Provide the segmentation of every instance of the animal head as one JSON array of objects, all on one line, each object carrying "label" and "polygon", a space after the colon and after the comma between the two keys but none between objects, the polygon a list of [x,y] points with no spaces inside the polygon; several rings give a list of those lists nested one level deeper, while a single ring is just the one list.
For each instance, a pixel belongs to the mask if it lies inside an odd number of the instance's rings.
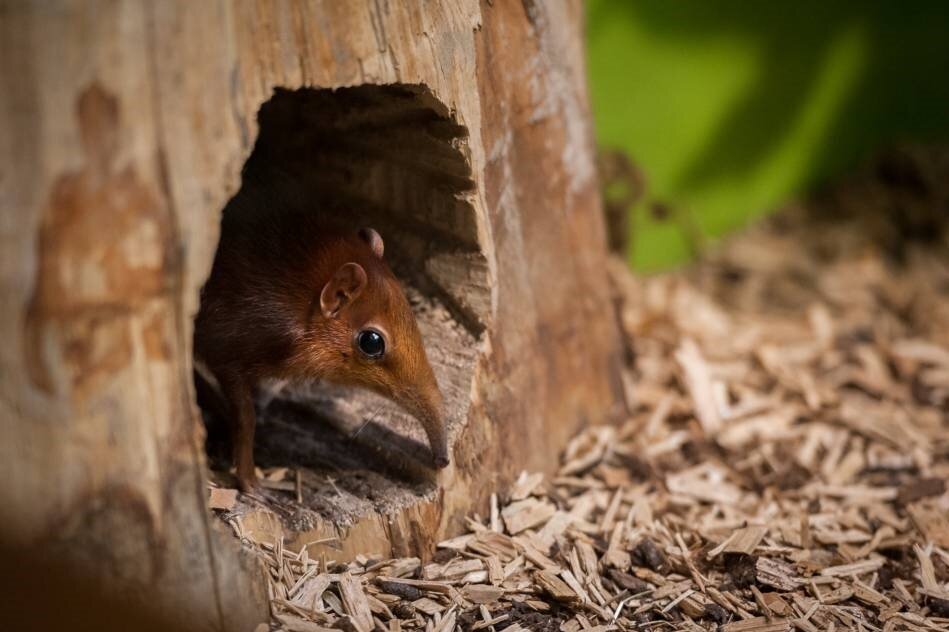
[{"label": "animal head", "polygon": [[426,354],[414,314],[400,284],[383,259],[384,245],[381,236],[372,228],[363,228],[356,233],[338,238],[325,254],[322,267],[324,277],[312,312],[311,331],[315,339],[311,349],[321,377],[338,383],[365,387],[394,401],[418,419],[427,435],[436,468],[448,465],[447,433],[444,425],[442,397]]}]

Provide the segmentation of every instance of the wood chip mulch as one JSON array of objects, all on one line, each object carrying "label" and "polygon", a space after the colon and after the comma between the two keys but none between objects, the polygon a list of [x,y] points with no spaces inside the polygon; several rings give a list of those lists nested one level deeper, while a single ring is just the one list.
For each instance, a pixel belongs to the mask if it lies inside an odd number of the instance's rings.
[{"label": "wood chip mulch", "polygon": [[896,262],[854,222],[817,221],[793,210],[739,235],[701,263],[685,271],[636,280],[617,263],[613,273],[631,360],[628,383],[634,414],[622,427],[592,427],[569,443],[556,477],[524,473],[503,497],[494,496],[489,515],[470,517],[467,534],[442,543],[433,562],[363,556],[346,565],[269,545],[255,544],[270,566],[274,628],[305,632],[333,629],[369,630],[492,631],[721,630],[725,632],[949,630],[949,247],[912,247]]}]

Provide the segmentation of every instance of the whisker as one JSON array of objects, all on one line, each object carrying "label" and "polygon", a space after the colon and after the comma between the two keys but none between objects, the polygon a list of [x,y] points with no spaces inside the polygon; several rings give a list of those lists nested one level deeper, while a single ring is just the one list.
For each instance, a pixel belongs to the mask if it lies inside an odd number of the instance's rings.
[{"label": "whisker", "polygon": [[349,437],[351,441],[356,439],[363,429],[367,426],[372,422],[376,420],[376,415],[382,410],[382,406],[378,406],[373,410],[371,410],[360,427],[353,433]]}]

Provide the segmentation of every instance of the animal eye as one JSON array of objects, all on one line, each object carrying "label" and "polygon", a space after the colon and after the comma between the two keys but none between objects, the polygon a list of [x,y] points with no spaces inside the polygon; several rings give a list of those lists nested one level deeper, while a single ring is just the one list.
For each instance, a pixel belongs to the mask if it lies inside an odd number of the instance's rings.
[{"label": "animal eye", "polygon": [[370,358],[375,359],[381,358],[385,351],[385,341],[381,334],[371,329],[367,329],[359,332],[357,339],[357,344],[361,352]]}]

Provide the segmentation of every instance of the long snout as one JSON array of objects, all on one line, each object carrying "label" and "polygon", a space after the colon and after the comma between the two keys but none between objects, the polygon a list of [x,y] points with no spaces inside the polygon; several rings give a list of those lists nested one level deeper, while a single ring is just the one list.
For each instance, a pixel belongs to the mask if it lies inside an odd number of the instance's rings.
[{"label": "long snout", "polygon": [[445,431],[443,422],[439,420],[424,425],[429,441],[432,453],[433,463],[436,468],[444,468],[448,466],[450,462],[448,454],[447,435]]},{"label": "long snout", "polygon": [[445,468],[449,463],[447,430],[445,426],[440,393],[427,397],[415,398],[405,403],[405,407],[416,417],[423,427],[428,439],[432,455],[433,465],[437,468]]}]

